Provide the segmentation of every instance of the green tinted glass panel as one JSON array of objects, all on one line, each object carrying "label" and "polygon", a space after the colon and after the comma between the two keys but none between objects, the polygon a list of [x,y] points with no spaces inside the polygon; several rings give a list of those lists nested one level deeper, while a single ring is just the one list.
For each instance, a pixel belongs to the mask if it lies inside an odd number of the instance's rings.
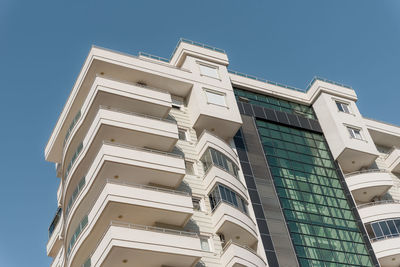
[{"label": "green tinted glass panel", "polygon": [[[295,248],[301,266],[373,266],[352,212],[340,183],[339,178],[325,140],[322,135],[288,127],[265,121],[255,120],[267,160],[271,170],[277,192],[281,202],[283,210]],[[248,94],[238,93],[245,98],[258,100]],[[277,105],[277,101],[267,103]]]},{"label": "green tinted glass panel", "polygon": [[[298,115],[308,118],[312,119],[316,119],[313,109],[309,106],[304,105],[290,102],[270,96],[255,94],[251,92],[238,89],[235,88],[235,94],[237,99],[241,97],[247,99],[249,103],[259,106],[275,110]],[[294,129],[292,130],[287,130],[286,133],[289,133],[297,131],[302,132],[298,130]],[[305,141],[303,140],[299,140],[300,142]],[[276,127],[277,130],[280,127]]]}]

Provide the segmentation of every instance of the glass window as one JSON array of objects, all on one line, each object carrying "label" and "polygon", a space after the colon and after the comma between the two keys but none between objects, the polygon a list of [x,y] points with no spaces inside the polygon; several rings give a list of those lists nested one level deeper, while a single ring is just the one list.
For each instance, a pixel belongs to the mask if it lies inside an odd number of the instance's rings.
[{"label": "glass window", "polygon": [[190,175],[194,175],[195,174],[194,169],[194,163],[189,161],[185,161],[185,166],[186,174]]},{"label": "glass window", "polygon": [[183,140],[186,141],[187,139],[187,131],[184,129],[179,128],[178,130],[178,134],[179,140]]},{"label": "glass window", "polygon": [[201,237],[200,240],[201,245],[201,249],[204,251],[210,251],[210,249],[209,238],[205,237]]},{"label": "glass window", "polygon": [[202,210],[201,207],[201,200],[202,199],[198,198],[193,197],[192,200],[193,205],[193,209],[197,211],[201,211]]},{"label": "glass window", "polygon": [[226,171],[232,175],[236,178],[238,178],[238,168],[236,164],[222,153],[212,148],[208,148],[200,160],[203,164],[204,170],[206,173],[211,166],[211,165],[215,165],[221,168]]},{"label": "glass window", "polygon": [[245,201],[238,195],[232,190],[220,184],[218,184],[212,191],[209,196],[211,207],[213,211],[218,205],[220,201],[222,201],[228,203],[233,206],[237,208],[241,211],[247,214],[247,206]]},{"label": "glass window", "polygon": [[363,140],[362,134],[361,133],[361,129],[354,128],[350,127],[347,127],[349,133],[351,138],[362,140]]},{"label": "glass window", "polygon": [[208,66],[208,65],[199,64],[200,71],[201,75],[202,75],[218,79],[220,78],[219,76],[217,67]]},{"label": "glass window", "polygon": [[348,104],[346,103],[341,102],[337,101],[336,100],[336,104],[339,111],[350,114],[350,109]]},{"label": "glass window", "polygon": [[217,92],[206,90],[205,89],[205,93],[207,97],[207,101],[208,103],[222,106],[226,106],[225,98],[225,94]]}]

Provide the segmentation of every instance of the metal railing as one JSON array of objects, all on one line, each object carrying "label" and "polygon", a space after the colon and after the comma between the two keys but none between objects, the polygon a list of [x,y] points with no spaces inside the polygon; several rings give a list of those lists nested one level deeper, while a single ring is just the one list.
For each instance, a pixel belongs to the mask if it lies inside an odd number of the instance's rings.
[{"label": "metal railing", "polygon": [[389,234],[391,235],[387,235],[379,237],[375,237],[370,239],[372,241],[370,242],[375,242],[384,240],[393,238],[400,237],[400,234]]},{"label": "metal railing", "polygon": [[153,55],[148,53],[143,52],[139,52],[139,56],[143,56],[148,58],[157,60],[168,63],[171,61],[169,59],[158,56]]},{"label": "metal railing", "polygon": [[367,173],[387,173],[387,170],[381,169],[368,169],[366,170],[365,170],[353,172],[346,174],[345,175],[346,178],[360,174]]},{"label": "metal railing", "polygon": [[243,77],[259,81],[265,83],[293,90],[304,93],[307,93],[308,91],[314,83],[318,80],[332,84],[336,85],[353,90],[354,89],[350,86],[345,85],[337,82],[326,79],[321,77],[315,76],[305,89],[301,89],[296,87],[291,86],[280,83],[275,82],[262,78],[257,77],[252,75],[245,74],[237,71],[232,70],[228,70],[229,73],[237,75]]},{"label": "metal railing", "polygon": [[227,249],[228,249],[230,245],[234,245],[242,248],[252,253],[258,257],[260,258],[260,257],[255,250],[250,247],[247,247],[249,246],[239,244],[231,240],[229,240],[224,246],[220,254],[224,254]]},{"label": "metal railing", "polygon": [[194,45],[208,49],[214,51],[219,52],[225,54],[227,53],[222,49],[221,49],[211,46],[201,43],[192,41],[184,38],[180,38],[170,58],[172,58],[174,55],[177,49],[181,42],[182,42]]},{"label": "metal railing", "polygon": [[118,221],[111,221],[109,226],[125,227],[125,228],[141,230],[170,234],[189,237],[198,238],[198,237],[197,233],[193,232],[183,231],[165,228],[150,226],[129,223]]},{"label": "metal railing", "polygon": [[237,75],[243,77],[255,80],[277,86],[282,87],[288,89],[294,90],[300,92],[305,93],[307,92],[303,89],[298,88],[275,82],[262,78],[257,77],[252,75],[245,74],[237,71],[232,70],[228,70],[229,73]]},{"label": "metal railing", "polygon": [[391,204],[400,204],[400,201],[398,200],[380,200],[382,201],[378,201],[362,204],[358,205],[357,208],[360,209],[364,208],[378,205]]},{"label": "metal railing", "polygon": [[115,179],[109,178],[106,179],[106,184],[112,184],[121,185],[138,188],[144,189],[161,192],[166,193],[174,194],[186,196],[190,196],[190,193],[182,191],[171,189],[164,188],[153,186],[146,185],[140,184],[135,183],[126,181],[119,181]]},{"label": "metal railing", "polygon": [[133,229],[149,231],[162,233],[171,234],[190,237],[194,238],[198,238],[198,234],[193,232],[182,231],[176,230],[157,227],[147,226],[135,224],[128,223],[112,220],[109,224],[107,228],[99,240],[88,258],[89,259],[91,259],[96,250],[99,246],[99,245],[103,240],[103,239],[107,233],[111,226],[123,227]]},{"label": "metal railing", "polygon": [[174,153],[161,151],[147,148],[139,147],[131,145],[117,143],[104,140],[103,139],[103,144],[115,146],[119,147],[124,148],[132,149],[142,151],[149,152],[162,155],[170,156],[178,158],[183,158],[183,156]]},{"label": "metal railing", "polygon": [[141,113],[134,112],[112,107],[110,106],[100,105],[99,108],[100,109],[115,111],[115,112],[122,113],[129,115],[133,115],[151,119],[165,122],[172,123],[176,124],[176,121],[172,119],[168,118],[161,118],[154,116],[149,115]]},{"label": "metal railing", "polygon": [[81,117],[81,110],[79,110],[75,116],[70,124],[69,128],[68,128],[66,133],[65,136],[63,143],[63,147],[64,147],[72,131],[77,123]]},{"label": "metal railing", "polygon": [[306,91],[308,91],[314,83],[318,80],[329,83],[335,85],[336,85],[353,90],[354,89],[350,86],[340,83],[330,80],[327,79],[322,77],[316,76],[314,76],[314,77],[310,83],[308,85],[306,89]]}]

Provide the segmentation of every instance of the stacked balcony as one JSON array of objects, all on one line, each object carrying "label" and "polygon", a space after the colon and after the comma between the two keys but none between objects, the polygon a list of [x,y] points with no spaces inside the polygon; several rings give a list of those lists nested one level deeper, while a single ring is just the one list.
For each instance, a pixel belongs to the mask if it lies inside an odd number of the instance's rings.
[{"label": "stacked balcony", "polygon": [[252,249],[246,246],[243,246],[234,242],[230,241],[226,243],[221,254],[221,260],[222,266],[227,267],[239,267],[244,266],[259,267],[263,267],[267,266],[263,259]]},{"label": "stacked balcony", "polygon": [[349,188],[353,196],[357,203],[368,203],[374,199],[383,195],[392,187],[394,183],[390,173],[384,170],[376,169],[374,170],[369,170],[361,171],[350,173],[346,175],[346,181]]},{"label": "stacked balcony", "polygon": [[[254,248],[256,247],[258,237],[257,232],[256,225],[249,215],[247,207],[247,191],[239,175],[237,156],[234,150],[223,140],[207,131],[204,131],[199,138],[196,148],[200,160],[203,164],[205,175],[203,179],[203,183],[206,189],[206,192],[210,199],[212,208],[212,220],[214,228],[216,234],[220,235],[223,242],[232,240],[241,245]],[[229,191],[230,196],[226,198],[224,187]]]},{"label": "stacked balcony", "polygon": [[388,167],[388,171],[395,173],[400,173],[400,148],[396,147],[394,147],[389,153],[386,159],[385,158],[385,162]]},{"label": "stacked balcony", "polygon": [[[168,115],[171,107],[171,98],[168,92],[140,85],[128,84],[97,77],[82,106],[74,117],[65,135],[61,152],[62,162],[59,168],[64,183],[60,190],[60,199],[64,206],[65,214],[64,238],[60,245],[64,242],[67,266],[105,266],[111,258],[122,265],[127,262],[132,266],[151,266],[155,263],[170,266],[191,266],[201,258],[200,238],[195,234],[181,231],[194,212],[191,196],[187,193],[175,190],[180,184],[185,174],[185,166],[182,153],[175,149],[178,138],[178,128],[173,118]],[[59,250],[56,246],[51,254],[54,258]],[[176,243],[182,244],[181,248],[176,248]],[[145,258],[155,259],[146,263]],[[142,257],[143,262],[137,261]]]}]

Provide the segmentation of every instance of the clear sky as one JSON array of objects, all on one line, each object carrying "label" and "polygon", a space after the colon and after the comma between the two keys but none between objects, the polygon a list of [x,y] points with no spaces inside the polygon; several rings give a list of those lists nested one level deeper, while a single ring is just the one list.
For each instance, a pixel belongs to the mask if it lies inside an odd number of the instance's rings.
[{"label": "clear sky", "polygon": [[304,89],[315,74],[354,87],[359,95],[358,107],[365,116],[400,125],[399,107],[400,91],[400,1],[370,0],[291,0],[263,1],[259,0],[201,1],[160,1],[42,0],[36,1],[0,0],[0,107],[2,151],[0,155],[1,178],[0,193],[0,266],[48,266],[51,261],[46,255],[47,229],[56,210],[56,190],[60,179],[55,176],[54,165],[44,161],[43,150],[88,52],[92,44],[132,54],[142,51],[169,58],[180,36],[227,50],[231,69]]}]

